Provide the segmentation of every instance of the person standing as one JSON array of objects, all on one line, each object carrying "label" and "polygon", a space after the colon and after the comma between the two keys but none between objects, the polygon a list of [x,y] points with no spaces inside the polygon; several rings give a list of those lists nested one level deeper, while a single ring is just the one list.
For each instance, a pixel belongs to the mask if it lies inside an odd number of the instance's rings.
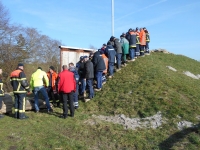
[{"label": "person standing", "polygon": [[111,46],[111,42],[109,42],[108,41],[107,46],[105,50],[105,54],[108,58],[108,66],[109,74],[108,78],[112,78],[113,77],[114,69],[115,58],[116,52],[112,45]]},{"label": "person standing", "polygon": [[86,92],[85,91],[86,85],[86,81],[84,79],[84,62],[85,64],[84,60],[84,56],[82,56],[81,55],[80,60],[77,64],[76,62],[76,68],[78,69],[78,73],[80,78],[79,79],[79,85],[80,83],[79,88],[79,92],[78,90],[79,94],[80,99],[81,98],[86,97]]},{"label": "person standing", "polygon": [[[102,84],[103,86],[106,82],[106,78],[108,67],[108,59],[104,53],[106,51],[102,50],[104,51],[101,50],[100,52],[104,61],[106,68],[103,72],[102,77]],[[106,47],[105,46],[105,48],[106,48]]]},{"label": "person standing", "polygon": [[140,55],[140,39],[139,35],[140,31],[139,33],[139,29],[137,26],[135,31],[136,33],[136,49],[135,58],[138,58]]},{"label": "person standing", "polygon": [[95,88],[95,91],[100,91],[102,87],[102,76],[103,72],[106,68],[104,61],[100,52],[101,51],[96,51],[94,54],[92,61],[94,67],[96,80],[97,80],[97,88]]},{"label": "person standing", "polygon": [[140,28],[140,34],[139,32],[140,42],[140,56],[144,57],[144,51],[146,43],[146,35],[143,29],[144,28]]},{"label": "person standing", "polygon": [[50,99],[50,103],[51,102],[51,100],[54,105],[57,104],[57,108],[58,106],[59,108],[60,104],[56,88],[56,84],[58,76],[59,75],[55,72],[55,68],[52,66],[50,66],[49,69],[48,73],[47,71],[47,76],[49,80],[49,86],[47,87],[48,95]]},{"label": "person standing", "polygon": [[146,35],[146,40],[145,51],[145,55],[150,55],[149,50],[150,36],[150,35],[147,29],[144,27],[143,29]]},{"label": "person standing", "polygon": [[129,51],[130,61],[135,61],[135,57],[136,45],[136,34],[134,30],[133,29],[129,29],[129,31],[127,35],[127,39],[129,42]]},{"label": "person standing", "polygon": [[84,79],[86,82],[86,87],[87,85],[89,90],[89,94],[88,98],[85,98],[85,102],[89,101],[90,100],[94,97],[93,83],[94,75],[94,70],[93,63],[90,61],[88,56],[84,56],[84,62],[85,60],[84,69]]},{"label": "person standing", "polygon": [[122,55],[123,59],[122,58],[123,62],[123,63],[126,67],[126,60],[127,62],[126,55],[129,54],[129,41],[126,39],[124,34],[120,36],[121,40],[120,41],[122,48],[123,53],[122,51],[122,53],[123,57]]},{"label": "person standing", "polygon": [[0,119],[4,117],[2,111],[2,102],[4,94],[3,85],[2,78],[1,80],[2,69],[0,69]]},{"label": "person standing", "polygon": [[17,69],[13,71],[10,75],[10,82],[13,88],[14,97],[15,101],[15,118],[20,119],[25,119],[29,118],[29,117],[25,115],[25,99],[27,91],[28,93],[30,92],[29,85],[27,81],[26,76],[23,70],[24,70],[24,65],[21,63],[19,63]]},{"label": "person standing", "polygon": [[77,109],[78,109],[79,105],[78,101],[78,97],[79,85],[79,81],[80,77],[78,73],[77,69],[74,65],[73,63],[69,63],[69,69],[68,70],[74,74],[74,76],[76,83],[76,91],[75,91],[73,96],[74,104],[74,108]]},{"label": "person standing", "polygon": [[117,71],[121,70],[121,66],[122,54],[122,48],[118,38],[114,38],[114,46],[116,53],[117,67],[116,71]]},{"label": "person standing", "polygon": [[34,95],[35,107],[35,112],[38,113],[39,111],[38,101],[39,91],[42,94],[45,100],[47,108],[47,112],[49,113],[54,111],[53,110],[50,106],[50,104],[48,94],[46,88],[44,87],[44,83],[48,88],[49,84],[49,80],[47,76],[46,72],[42,71],[42,68],[41,67],[37,67],[39,68],[32,74],[30,82],[30,85]]},{"label": "person standing", "polygon": [[63,103],[63,115],[60,116],[61,118],[66,119],[68,116],[68,104],[69,102],[70,116],[73,117],[74,117],[74,107],[73,100],[74,92],[76,92],[76,82],[73,73],[69,71],[67,65],[62,65],[63,71],[59,73],[58,78],[58,91],[60,95],[61,100]]}]

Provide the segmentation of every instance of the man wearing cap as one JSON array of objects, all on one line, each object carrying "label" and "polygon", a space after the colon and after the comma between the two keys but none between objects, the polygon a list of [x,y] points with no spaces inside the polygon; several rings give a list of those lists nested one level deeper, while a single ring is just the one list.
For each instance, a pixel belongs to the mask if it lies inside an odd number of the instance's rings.
[{"label": "man wearing cap", "polygon": [[74,105],[73,100],[74,92],[76,92],[76,82],[73,73],[69,71],[67,65],[62,65],[63,71],[59,73],[58,80],[58,91],[60,95],[61,100],[63,103],[63,115],[60,116],[61,118],[66,119],[68,116],[68,106],[67,106],[69,103],[70,112],[70,116],[73,117],[74,117]]},{"label": "man wearing cap", "polygon": [[72,62],[70,63],[69,64],[69,69],[68,70],[74,74],[74,76],[76,83],[76,90],[73,95],[74,104],[74,108],[77,109],[78,109],[79,105],[78,100],[78,96],[79,86],[79,82],[80,76],[79,76],[77,68],[76,68]]},{"label": "man wearing cap", "polygon": [[84,69],[84,80],[86,80],[86,87],[87,85],[89,90],[89,94],[88,98],[85,99],[85,103],[86,102],[90,100],[94,97],[93,82],[94,74],[94,70],[93,63],[90,61],[88,56],[84,56],[84,62],[85,60]]},{"label": "man wearing cap", "polygon": [[4,94],[3,85],[2,78],[1,80],[2,69],[0,69],[0,119],[4,117],[2,111],[2,102]]},{"label": "man wearing cap", "polygon": [[136,45],[136,33],[133,29],[129,29],[129,31],[127,35],[127,39],[129,42],[129,51],[130,61],[135,61],[135,57]]},{"label": "man wearing cap", "polygon": [[108,60],[108,66],[109,74],[108,78],[112,78],[113,77],[114,69],[115,58],[116,52],[114,48],[113,47],[109,41],[107,44],[107,46],[105,50],[105,55],[107,56]]},{"label": "man wearing cap", "polygon": [[39,111],[38,102],[38,98],[39,92],[42,94],[45,100],[47,108],[47,112],[50,113],[48,112],[53,112],[53,110],[50,106],[48,94],[45,87],[44,88],[44,83],[48,88],[49,84],[49,80],[47,76],[46,72],[42,71],[42,68],[41,67],[37,67],[39,68],[33,73],[31,77],[30,84],[32,90],[34,94],[35,106],[35,112],[38,113]]},{"label": "man wearing cap", "polygon": [[101,51],[96,51],[94,54],[92,61],[94,67],[95,73],[95,77],[97,81],[97,89],[96,87],[95,91],[100,91],[102,87],[102,76],[103,72],[106,68],[104,61],[100,52]]},{"label": "man wearing cap", "polygon": [[86,97],[85,91],[86,85],[86,81],[84,79],[84,56],[82,56],[81,55],[80,60],[76,65],[77,70],[78,68],[78,73],[80,78],[79,79],[80,86],[79,87],[79,92],[78,90],[80,98]]},{"label": "man wearing cap", "polygon": [[29,117],[25,115],[25,101],[26,93],[29,92],[30,92],[29,85],[27,81],[26,76],[23,70],[24,69],[24,65],[21,63],[19,63],[17,69],[13,71],[10,75],[10,81],[13,88],[13,90],[15,101],[15,118],[20,119],[26,119]]},{"label": "man wearing cap", "polygon": [[55,71],[54,67],[52,66],[50,66],[49,68],[49,72],[48,70],[47,74],[49,81],[49,86],[47,87],[48,95],[50,99],[50,103],[52,101],[53,104],[57,104],[57,108],[58,106],[59,108],[60,104],[57,92],[56,86],[58,75]]}]

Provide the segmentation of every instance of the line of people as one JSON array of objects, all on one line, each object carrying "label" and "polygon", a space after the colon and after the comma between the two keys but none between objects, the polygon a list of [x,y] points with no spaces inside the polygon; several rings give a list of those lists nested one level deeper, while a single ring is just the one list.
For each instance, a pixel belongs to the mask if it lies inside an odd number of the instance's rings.
[{"label": "line of people", "polygon": [[[94,91],[101,91],[102,85],[106,83],[107,77],[112,79],[115,70],[116,72],[121,70],[121,66],[126,66],[128,61],[135,61],[136,57],[147,55],[149,54],[149,46],[150,38],[148,30],[145,28],[137,28],[135,29],[129,29],[127,33],[123,33],[120,37],[120,42],[118,38],[111,36],[107,44],[103,44],[99,50],[95,52],[91,52],[89,56],[81,56],[80,61],[76,63],[76,67],[73,63],[70,63],[62,66],[63,71],[57,74],[53,66],[49,66],[49,70],[47,73],[43,71],[41,67],[40,67],[32,74],[29,86],[26,76],[23,70],[25,66],[21,63],[19,63],[17,69],[12,72],[10,76],[10,80],[13,90],[15,101],[15,118],[22,119],[26,119],[29,117],[25,115],[25,101],[26,93],[30,94],[31,89],[34,96],[34,100],[35,112],[38,113],[39,111],[38,101],[39,93],[43,94],[46,104],[48,114],[49,113],[53,112],[50,103],[51,101],[55,106],[60,107],[60,102],[64,103],[63,104],[63,113],[60,117],[64,119],[68,117],[68,103],[70,110],[70,116],[74,117],[74,110],[79,108],[78,98],[79,99],[83,98],[86,103],[94,97]],[[0,118],[4,117],[3,116],[1,111],[2,105],[2,96],[4,96],[3,87],[3,83],[0,78]],[[115,59],[116,61],[116,70],[115,67]],[[0,68],[0,75],[2,71]]]}]

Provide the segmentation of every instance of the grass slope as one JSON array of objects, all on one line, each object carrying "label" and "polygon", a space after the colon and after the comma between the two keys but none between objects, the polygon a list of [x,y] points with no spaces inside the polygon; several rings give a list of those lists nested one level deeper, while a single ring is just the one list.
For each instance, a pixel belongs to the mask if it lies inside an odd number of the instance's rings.
[{"label": "grass slope", "polygon": [[[189,71],[194,74],[200,74],[200,63],[184,56],[170,54],[156,53],[150,55],[143,58],[139,58],[134,62],[129,63],[127,67],[123,68],[120,72],[115,73],[114,78],[109,80],[103,88],[101,92],[96,93],[95,98],[87,103],[80,102],[80,107],[76,112],[74,118],[70,118],[63,120],[57,117],[62,113],[62,109],[56,108],[54,114],[27,112],[30,120],[16,120],[9,116],[7,116],[0,121],[0,146],[2,150],[13,149],[81,149],[139,149],[198,149],[200,142],[199,128],[187,128],[180,132],[177,128],[177,121],[186,120],[198,124],[198,119],[196,118],[200,113],[200,80],[193,79],[183,74],[183,71]],[[93,117],[91,114],[111,116],[117,114],[124,114],[130,118],[137,117],[144,117],[151,116],[157,113],[160,110],[164,117],[168,119],[167,123],[156,129],[149,129],[126,130],[120,125],[114,124],[107,122],[101,121]],[[175,72],[170,70],[165,66],[171,66],[178,70]]]}]

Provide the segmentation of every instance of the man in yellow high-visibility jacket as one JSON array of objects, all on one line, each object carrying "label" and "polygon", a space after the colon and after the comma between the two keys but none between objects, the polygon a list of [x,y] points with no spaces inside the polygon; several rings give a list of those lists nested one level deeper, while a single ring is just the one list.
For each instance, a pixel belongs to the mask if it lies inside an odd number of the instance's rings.
[{"label": "man in yellow high-visibility jacket", "polygon": [[39,112],[38,101],[38,97],[39,91],[43,95],[46,103],[47,109],[48,114],[49,112],[53,112],[53,110],[50,106],[50,104],[48,94],[45,87],[44,86],[44,81],[47,88],[49,85],[49,80],[47,76],[46,72],[42,71],[42,68],[41,67],[37,67],[39,68],[33,73],[31,77],[30,84],[32,91],[34,95],[35,107],[35,112],[37,113]]}]

